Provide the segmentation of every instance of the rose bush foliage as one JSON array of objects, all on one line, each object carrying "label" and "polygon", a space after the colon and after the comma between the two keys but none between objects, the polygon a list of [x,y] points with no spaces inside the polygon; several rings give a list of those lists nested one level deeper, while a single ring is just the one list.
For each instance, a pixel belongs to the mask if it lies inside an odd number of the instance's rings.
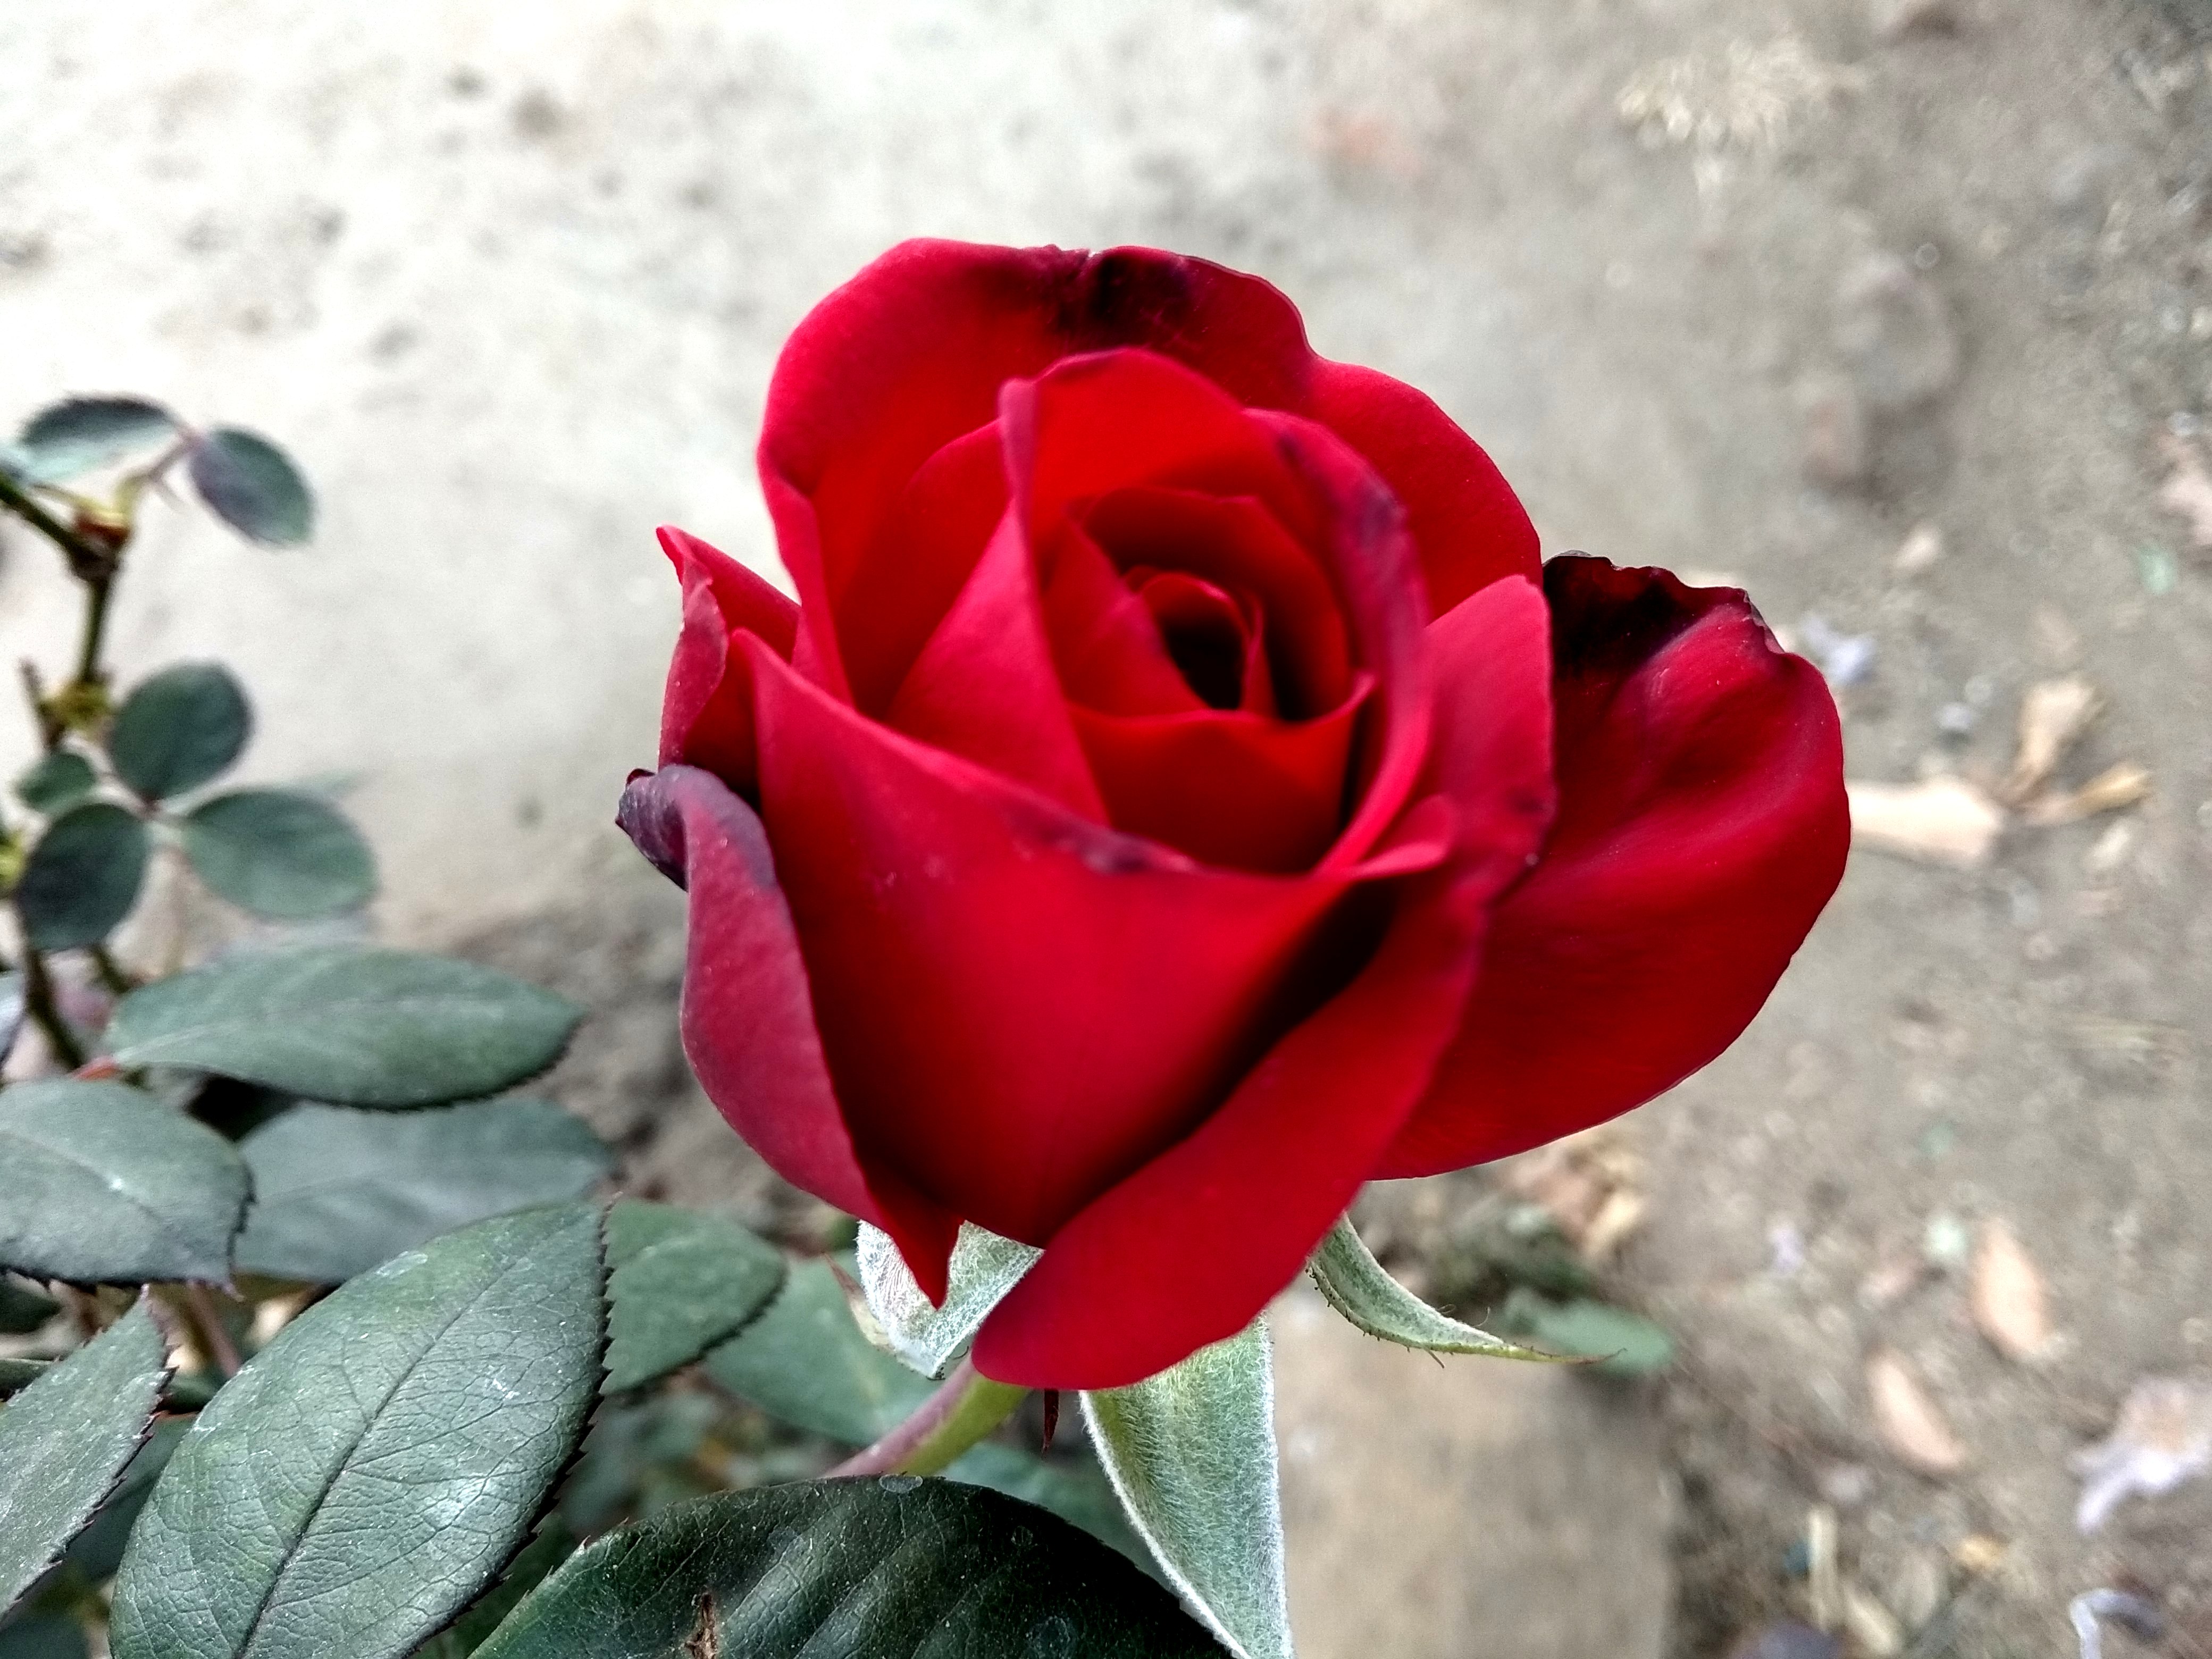
[{"label": "rose bush foliage", "polygon": [[1744,596],[1571,554],[1541,563],[1532,524],[1490,459],[1424,395],[1378,373],[1316,356],[1289,301],[1260,279],[1141,248],[1094,254],[917,241],[893,249],[805,319],[776,368],[760,447],[760,474],[799,604],[684,532],[662,532],[684,592],[656,773],[633,781],[620,815],[632,838],[691,896],[683,1034],[702,1085],[737,1130],[788,1179],[890,1232],[923,1289],[938,1297],[963,1219],[1044,1250],[978,1333],[977,1368],[1009,1383],[1097,1389],[1133,1382],[1243,1327],[1290,1278],[1366,1180],[1462,1168],[1577,1130],[1646,1101],[1717,1055],[1756,1012],[1839,878],[1848,838],[1837,714],[1817,672],[1780,649]]}]

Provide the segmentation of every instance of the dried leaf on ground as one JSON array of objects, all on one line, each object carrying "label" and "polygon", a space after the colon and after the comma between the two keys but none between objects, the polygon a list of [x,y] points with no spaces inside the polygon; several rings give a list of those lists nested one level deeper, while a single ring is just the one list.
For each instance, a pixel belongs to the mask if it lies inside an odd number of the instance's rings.
[{"label": "dried leaf on ground", "polygon": [[1842,1621],[1842,1584],[1838,1549],[1839,1526],[1836,1510],[1824,1504],[1814,1506],[1808,1512],[1805,1534],[1808,1612],[1813,1625],[1822,1631],[1833,1631]]},{"label": "dried leaf on ground", "polygon": [[2004,1541],[1988,1534],[1974,1533],[1960,1540],[1953,1553],[1953,1559],[1962,1571],[1977,1577],[1992,1571],[2003,1562],[2008,1547]]},{"label": "dried leaf on ground", "polygon": [[2130,761],[2117,763],[2075,791],[2043,795],[2027,808],[2022,815],[2027,822],[2041,828],[2066,823],[2136,805],[2149,794],[2153,778],[2148,769]]},{"label": "dried leaf on ground", "polygon": [[1984,1336],[2007,1358],[2021,1362],[2033,1361],[2048,1352],[2052,1335],[2045,1285],[2034,1262],[2011,1228],[2003,1220],[1993,1217],[1984,1221],[1974,1261],[1970,1300],[1975,1322]]},{"label": "dried leaf on ground", "polygon": [[1692,52],[1654,62],[1639,70],[1618,95],[1619,117],[1649,146],[1688,145],[1707,154],[1730,148],[1755,152],[1771,150],[1779,143],[1799,109],[1826,107],[1839,92],[1856,89],[1865,82],[1864,70],[1824,64],[1794,36],[1784,35],[1762,47],[1741,38],[1727,41],[1723,52]]},{"label": "dried leaf on ground", "polygon": [[2086,1535],[2098,1530],[2120,1503],[2131,1495],[2160,1496],[2212,1468],[2212,1385],[2178,1378],[2148,1377],[2138,1382],[2124,1403],[2112,1435],[2076,1454],[2070,1462],[2085,1484],[2075,1514],[2077,1529]]},{"label": "dried leaf on ground", "polygon": [[1866,1376],[1876,1428],[1887,1448],[1905,1465],[1924,1474],[1942,1475],[1957,1472],[1966,1462],[1966,1450],[1907,1360],[1893,1348],[1877,1349],[1867,1360]]},{"label": "dried leaf on ground", "polygon": [[2093,684],[2083,675],[2071,674],[2036,683],[2023,697],[2019,719],[2019,745],[2014,763],[2000,793],[2007,801],[2016,804],[2027,799],[2048,779],[2068,749],[2087,729],[2101,708],[2102,700]]},{"label": "dried leaf on ground", "polygon": [[1542,1207],[1584,1258],[1595,1263],[1608,1259],[1642,1221],[1647,1205],[1641,1188],[1643,1161],[1617,1129],[1606,1126],[1548,1145],[1509,1164],[1504,1179],[1510,1191]]},{"label": "dried leaf on ground", "polygon": [[1968,868],[1985,862],[2007,821],[2003,809],[1972,785],[1957,777],[1942,776],[1905,786],[1850,781],[1846,784],[1854,841],[1859,844],[1919,860]]},{"label": "dried leaf on ground", "polygon": [[1855,1583],[1846,1582],[1842,1588],[1842,1625],[1850,1635],[1857,1650],[1873,1659],[1893,1659],[1905,1649],[1905,1634],[1898,1620],[1875,1596]]},{"label": "dried leaf on ground", "polygon": [[2212,549],[2212,475],[2208,473],[2198,446],[2188,440],[2169,433],[2161,439],[2160,448],[2171,471],[2156,497],[2160,507],[2187,522],[2193,544],[2199,549]]}]

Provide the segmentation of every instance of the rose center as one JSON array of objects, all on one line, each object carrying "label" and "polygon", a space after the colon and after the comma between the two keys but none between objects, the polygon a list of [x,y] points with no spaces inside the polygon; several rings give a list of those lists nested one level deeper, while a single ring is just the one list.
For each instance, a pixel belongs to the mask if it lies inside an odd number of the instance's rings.
[{"label": "rose center", "polygon": [[1132,573],[1129,580],[1152,614],[1166,651],[1191,690],[1209,707],[1223,710],[1237,709],[1243,703],[1247,664],[1252,647],[1251,629],[1239,605],[1215,585],[1182,572]]}]

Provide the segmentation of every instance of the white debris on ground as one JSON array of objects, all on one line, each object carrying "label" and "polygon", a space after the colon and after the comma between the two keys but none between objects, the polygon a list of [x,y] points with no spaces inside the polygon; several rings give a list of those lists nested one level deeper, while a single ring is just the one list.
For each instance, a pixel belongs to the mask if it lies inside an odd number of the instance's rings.
[{"label": "white debris on ground", "polygon": [[2075,1513],[2076,1528],[2084,1535],[2098,1531],[2120,1504],[2131,1496],[2161,1496],[2212,1468],[2212,1386],[2171,1377],[2148,1377],[2138,1382],[2124,1402],[2114,1431],[2106,1440],[2076,1453],[2071,1465],[2085,1483]]}]

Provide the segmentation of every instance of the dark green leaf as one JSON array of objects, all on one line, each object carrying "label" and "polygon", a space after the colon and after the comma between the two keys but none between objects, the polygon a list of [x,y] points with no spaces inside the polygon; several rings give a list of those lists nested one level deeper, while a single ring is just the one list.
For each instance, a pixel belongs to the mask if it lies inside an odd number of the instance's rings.
[{"label": "dark green leaf", "polygon": [[254,1200],[234,1254],[240,1270],[311,1282],[339,1282],[455,1227],[514,1209],[578,1197],[608,1171],[611,1155],[587,1127],[549,1101],[508,1098],[398,1115],[311,1103],[296,1106],[252,1132],[239,1149],[253,1177]]},{"label": "dark green leaf", "polygon": [[51,1362],[35,1359],[0,1357],[0,1399],[5,1399],[27,1387],[51,1369]]},{"label": "dark green leaf", "polygon": [[704,1363],[708,1376],[730,1391],[796,1426],[854,1446],[866,1445],[901,1421],[932,1392],[932,1383],[871,1344],[855,1322],[836,1277],[827,1263],[815,1261],[792,1264],[781,1292],[742,1334],[709,1351]]},{"label": "dark green leaf", "polygon": [[130,913],[143,882],[149,841],[144,823],[116,805],[95,802],[78,805],[52,821],[33,848],[19,880],[15,898],[29,944],[41,951],[58,951],[100,943]]},{"label": "dark green leaf", "polygon": [[18,797],[32,810],[47,817],[58,816],[85,798],[96,786],[96,775],[90,763],[82,756],[70,750],[58,750],[41,757],[19,778],[15,787]]},{"label": "dark green leaf", "polygon": [[945,1471],[945,1478],[988,1488],[1048,1510],[1115,1549],[1152,1576],[1158,1577],[1147,1549],[1131,1527],[1109,1481],[1093,1458],[1046,1457],[1002,1443],[987,1441],[970,1449]]},{"label": "dark green leaf", "polygon": [[1555,1301],[1523,1286],[1511,1291],[1494,1322],[1502,1328],[1545,1344],[1564,1354],[1593,1358],[1592,1370],[1615,1376],[1640,1376],[1662,1369],[1674,1358],[1674,1343],[1665,1330],[1647,1319],[1591,1298]]},{"label": "dark green leaf", "polygon": [[418,1650],[417,1659],[465,1659],[486,1640],[523,1597],[574,1552],[580,1541],[557,1516],[549,1517],[493,1587],[484,1592],[450,1627]]},{"label": "dark green leaf", "polygon": [[108,396],[70,398],[39,411],[25,425],[15,447],[18,474],[39,483],[58,483],[94,470],[132,452],[146,449],[173,438],[179,428],[174,417],[159,404],[142,398]]},{"label": "dark green leaf", "polygon": [[[189,1418],[168,1415],[156,1420],[150,1433],[89,1525],[70,1546],[64,1559],[68,1567],[90,1583],[101,1583],[114,1574],[125,1553],[130,1533],[160,1477],[190,1426]],[[175,1384],[173,1379],[165,1407],[173,1407]]]},{"label": "dark green leaf", "polygon": [[35,1610],[0,1626],[0,1659],[88,1659],[89,1649],[83,1626],[76,1619],[65,1613]]},{"label": "dark green leaf", "polygon": [[[596,1535],[621,1521],[657,1512],[672,1504],[728,1485],[763,1484],[759,1479],[738,1479],[734,1483],[712,1479],[708,1468],[715,1465],[735,1475],[764,1473],[757,1462],[749,1469],[725,1462],[707,1443],[718,1428],[728,1425],[750,1441],[755,1428],[733,1414],[730,1402],[708,1392],[671,1389],[649,1392],[602,1405],[577,1460],[562,1486],[558,1511],[564,1523],[580,1537]],[[821,1467],[818,1452],[787,1455],[785,1478],[807,1478]]]},{"label": "dark green leaf", "polygon": [[609,1223],[609,1253],[613,1272],[606,1388],[611,1393],[632,1389],[697,1358],[710,1347],[734,1335],[765,1308],[784,1284],[786,1265],[781,1252],[732,1222],[664,1205],[625,1199],[613,1206]]},{"label": "dark green leaf", "polygon": [[39,1329],[59,1312],[59,1304],[34,1287],[12,1277],[0,1276],[0,1333],[25,1334]]},{"label": "dark green leaf", "polygon": [[92,1516],[144,1440],[168,1374],[165,1344],[143,1300],[131,1313],[22,1391],[0,1412],[0,1611],[9,1607],[51,1566]]},{"label": "dark green leaf", "polygon": [[194,485],[210,510],[249,539],[272,545],[295,544],[307,540],[313,528],[313,501],[306,482],[283,451],[257,434],[236,428],[217,428],[194,441],[188,455],[188,468]]},{"label": "dark green leaf", "polygon": [[108,738],[109,758],[125,783],[146,800],[163,800],[198,787],[223,772],[238,758],[251,734],[252,720],[245,693],[228,670],[213,662],[178,665],[151,676],[133,690],[118,710]]},{"label": "dark green leaf", "polygon": [[1291,1659],[1273,1415],[1271,1351],[1264,1326],[1257,1323],[1140,1383],[1082,1395],[1091,1443],[1133,1524],[1173,1582],[1239,1659]]},{"label": "dark green leaf", "polygon": [[115,1060],[125,1067],[160,1065],[219,1073],[307,1097],[348,1104],[401,1109],[486,1096],[538,1074],[557,1059],[581,1012],[563,999],[488,969],[458,960],[385,950],[320,948],[232,958],[142,988],[119,1002],[106,1034]]},{"label": "dark green leaf", "polygon": [[111,1636],[115,1659],[398,1659],[450,1620],[514,1555],[581,1436],[599,1381],[605,1304],[599,1213],[588,1206],[568,1204],[493,1218],[404,1255],[345,1285],[297,1317],[210,1402],[177,1451],[133,1533],[116,1584]]},{"label": "dark green leaf", "polygon": [[8,1174],[0,1188],[0,1265],[36,1276],[82,1283],[134,1283],[155,1280],[228,1281],[230,1248],[246,1200],[248,1176],[234,1147],[204,1126],[119,1082],[63,1079],[20,1084],[0,1092],[0,1165]]},{"label": "dark green leaf", "polygon": [[368,846],[346,816],[317,796],[284,790],[253,789],[223,794],[199,805],[184,821],[182,842],[193,869],[216,895],[258,915],[284,920],[314,919],[356,908],[374,896],[377,885],[375,863]]},{"label": "dark green leaf", "polygon": [[576,1553],[525,1601],[477,1653],[484,1659],[677,1659],[696,1655],[807,1656],[807,1659],[1196,1659],[1218,1652],[1167,1593],[1119,1556],[1048,1513],[975,1486],[893,1476],[879,1480],[815,1482],[706,1497],[605,1537]]}]

